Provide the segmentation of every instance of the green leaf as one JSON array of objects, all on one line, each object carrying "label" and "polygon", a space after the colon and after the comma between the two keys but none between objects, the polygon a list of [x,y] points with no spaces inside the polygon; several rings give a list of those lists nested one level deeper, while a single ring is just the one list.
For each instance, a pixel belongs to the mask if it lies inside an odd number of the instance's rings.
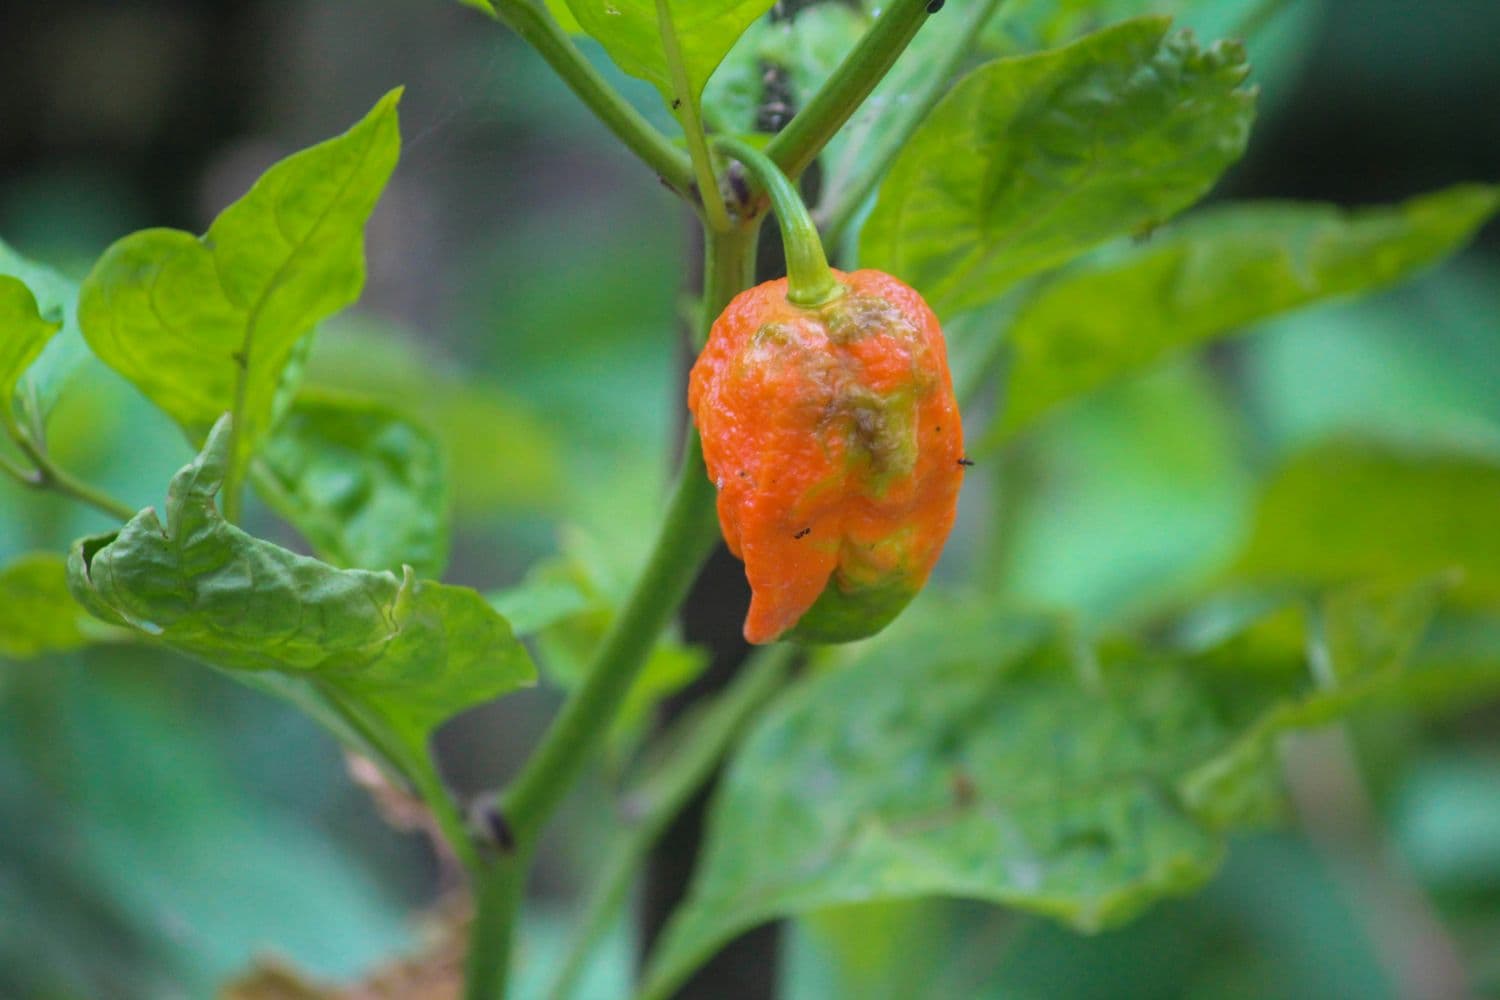
[{"label": "green leaf", "polygon": [[[627,73],[656,85],[669,106],[676,98],[671,71],[658,26],[657,0],[566,0],[581,29],[601,43],[618,66]],[[697,103],[710,76],[746,28],[774,5],[774,0],[666,0],[673,19],[690,92],[684,97]]]},{"label": "green leaf", "polygon": [[[1369,707],[1382,705],[1406,710],[1440,708],[1446,705],[1467,705],[1500,697],[1500,661],[1492,657],[1482,662],[1440,667],[1424,664],[1414,666],[1385,664],[1383,669],[1359,669],[1348,679],[1332,678],[1332,685],[1298,697],[1285,697],[1264,708],[1233,743],[1205,759],[1178,783],[1183,801],[1207,822],[1226,827],[1265,818],[1266,777],[1276,769],[1276,751],[1280,738],[1293,731],[1327,725]],[[1382,641],[1388,645],[1415,644],[1415,630],[1408,632],[1392,631]]]},{"label": "green leaf", "polygon": [[594,608],[596,602],[582,587],[562,576],[547,572],[550,567],[544,564],[541,572],[534,571],[517,586],[488,595],[488,601],[510,622],[517,637],[527,637]]},{"label": "green leaf", "polygon": [[1422,579],[1394,576],[1349,583],[1234,594],[1229,603],[1213,597],[1185,617],[1231,619],[1231,626],[1217,631],[1208,642],[1195,642],[1185,667],[1219,685],[1220,699],[1240,732],[1234,740],[1206,758],[1178,784],[1182,796],[1203,818],[1225,828],[1272,816],[1276,808],[1269,795],[1267,776],[1276,772],[1279,738],[1295,730],[1326,725],[1372,706],[1425,710],[1473,703],[1500,695],[1500,658],[1495,655],[1493,619],[1482,620],[1478,640],[1452,625],[1453,574],[1443,574]]},{"label": "green leaf", "polygon": [[202,238],[174,229],[147,229],[123,238],[107,249],[84,282],[79,308],[83,332],[95,353],[167,412],[197,443],[226,411],[237,417],[230,478],[232,484],[270,429],[274,400],[294,348],[321,320],[356,301],[364,282],[363,228],[398,158],[397,90],[386,95],[363,120],[341,136],[296,154],[271,167],[242,198],[224,210]]},{"label": "green leaf", "polygon": [[1385,294],[1355,301],[1331,303],[1267,321],[1249,341],[1236,347],[1236,398],[1254,418],[1257,438],[1273,455],[1283,456],[1334,435],[1356,433],[1398,440],[1463,440],[1485,435],[1500,423],[1500,395],[1492,390],[1500,381],[1500,353],[1494,350],[1494,316],[1500,316],[1500,288],[1494,280],[1492,264],[1480,253],[1465,253]]},{"label": "green leaf", "polygon": [[1190,28],[1204,37],[1237,37],[1243,34],[1242,28],[1266,0],[1009,0],[986,29],[982,41],[1002,52],[1053,47],[1116,22],[1147,13],[1170,16],[1176,25]]},{"label": "green leaf", "polygon": [[[14,369],[4,360],[0,360],[0,394],[14,394],[14,401],[0,396],[7,414],[13,413],[12,403],[19,404],[22,427],[35,440],[42,440],[45,420],[67,382],[89,353],[77,325],[78,285],[54,270],[27,259],[0,240],[0,274],[21,281],[35,298],[36,311],[45,322],[56,326],[55,336],[48,334],[39,352]],[[0,334],[0,356],[5,356],[17,343],[28,339],[26,335],[8,331]],[[0,323],[0,331],[10,325],[11,320]],[[15,294],[13,290],[7,297],[13,301]]]},{"label": "green leaf", "polygon": [[1372,579],[1414,582],[1456,572],[1453,599],[1469,606],[1500,607],[1500,535],[1494,529],[1496,511],[1500,511],[1500,462],[1487,455],[1345,439],[1314,447],[1293,458],[1273,479],[1260,500],[1251,537],[1233,569],[1236,576],[1265,584],[1332,586]]},{"label": "green leaf", "polygon": [[429,433],[398,412],[364,399],[321,393],[305,393],[298,398],[265,445],[254,467],[254,482],[268,503],[302,532],[321,559],[343,567],[399,571],[408,564],[422,577],[440,577],[448,555],[449,525],[445,462],[439,446]]},{"label": "green leaf", "polygon": [[50,322],[41,316],[35,297],[20,279],[0,274],[0,423],[15,419],[14,404],[15,387],[21,376],[42,351],[50,339],[61,327],[60,322]]},{"label": "green leaf", "polygon": [[49,553],[33,553],[18,557],[0,569],[0,658],[27,659],[51,653],[68,651],[86,645],[100,629],[75,602],[68,590],[66,560],[60,555]]},{"label": "green leaf", "polygon": [[1088,688],[1037,650],[1046,630],[1033,620],[997,618],[992,608],[977,604],[945,611],[903,642],[879,642],[854,663],[816,676],[791,691],[763,718],[737,754],[713,805],[708,843],[687,903],[670,924],[649,967],[647,996],[660,997],[730,936],[772,918],[845,904],[944,895],[992,901],[1052,916],[1089,931],[1118,923],[1161,896],[1185,893],[1203,882],[1219,863],[1223,842],[1176,802],[1171,785],[1227,739],[1208,702],[1188,676],[1145,660],[1105,671]]},{"label": "green leaf", "polygon": [[213,503],[227,470],[230,433],[227,418],[212,430],[204,451],[175,477],[168,491],[165,525],[151,508],[140,513],[116,534],[82,539],[69,554],[69,584],[81,604],[104,621],[126,626],[184,653],[231,672],[246,672],[247,681],[266,671],[310,683],[358,721],[355,728],[376,728],[397,738],[405,750],[420,757],[430,730],[456,713],[534,681],[534,666],[504,619],[474,591],[381,572],[337,569],[254,538],[223,520]]},{"label": "green leaf", "polygon": [[584,34],[583,29],[569,7],[568,0],[546,0],[546,5],[549,12],[565,32],[572,34]]},{"label": "green leaf", "polygon": [[1009,335],[1015,353],[998,434],[1012,434],[1055,406],[1157,362],[1170,353],[1231,333],[1257,320],[1319,300],[1387,287],[1460,248],[1500,207],[1500,188],[1465,184],[1393,206],[1346,211],[1328,205],[1271,203],[1224,206],[1207,210],[1119,259],[1080,267],[1049,282],[1022,306]]},{"label": "green leaf", "polygon": [[1322,725],[1372,705],[1432,707],[1500,695],[1500,661],[1445,663],[1443,655],[1406,656],[1427,629],[1432,581],[1411,590],[1358,588],[1326,598],[1325,637],[1357,620],[1361,635],[1337,640],[1367,658],[1353,669],[1323,676],[1268,670],[1253,658],[1261,643],[1240,640],[1266,623],[1281,631],[1284,605],[1275,603],[1188,657],[1168,647],[1151,649],[1127,639],[1092,650],[1070,638],[1064,624],[997,613],[991,600],[934,603],[934,594],[894,629],[784,693],[741,745],[712,806],[707,845],[687,901],[673,918],[648,966],[646,997],[662,998],[725,940],[766,920],[857,903],[871,904],[934,896],[978,899],[1044,915],[1086,932],[1117,925],[1163,897],[1191,892],[1219,867],[1230,831],[1275,819],[1282,809],[1276,741],[1291,730]]},{"label": "green leaf", "polygon": [[1020,279],[1064,263],[1104,240],[1161,223],[1202,196],[1244,149],[1253,115],[1254,93],[1240,87],[1248,71],[1241,46],[1226,41],[1201,51],[1187,34],[1168,38],[1166,18],[1143,18],[1112,27],[1055,51],[989,63],[967,76],[940,102],[895,163],[862,234],[861,263],[892,272],[917,287],[942,316],[993,300]]}]

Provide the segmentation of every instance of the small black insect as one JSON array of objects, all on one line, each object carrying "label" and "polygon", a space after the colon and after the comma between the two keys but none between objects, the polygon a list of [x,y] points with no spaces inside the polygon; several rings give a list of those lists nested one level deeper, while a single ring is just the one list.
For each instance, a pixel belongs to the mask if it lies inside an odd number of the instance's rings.
[{"label": "small black insect", "polygon": [[510,854],[516,849],[515,835],[509,823],[502,813],[493,804],[477,805],[471,815],[482,833],[491,845],[503,853]]},{"label": "small black insect", "polygon": [[930,14],[934,14],[941,10],[945,4],[945,0],[930,0],[926,8],[927,12]]},{"label": "small black insect", "polygon": [[738,205],[746,205],[750,199],[750,190],[748,182],[742,169],[735,165],[727,174]]},{"label": "small black insect", "polygon": [[793,534],[794,539],[800,539],[808,535],[812,529],[809,528],[805,528]]},{"label": "small black insect", "polygon": [[958,461],[958,465],[965,467],[971,467],[975,465],[975,462],[966,458],[960,458]]},{"label": "small black insect", "polygon": [[681,99],[673,99],[671,106],[674,111],[680,108],[682,103]]}]

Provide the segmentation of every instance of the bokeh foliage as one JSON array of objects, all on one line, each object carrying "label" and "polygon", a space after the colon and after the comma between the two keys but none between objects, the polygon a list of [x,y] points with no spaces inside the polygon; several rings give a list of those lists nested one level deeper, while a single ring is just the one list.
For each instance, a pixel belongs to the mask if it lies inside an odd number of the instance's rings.
[{"label": "bokeh foliage", "polygon": [[[1287,94],[1314,25],[1305,11],[1245,1],[1014,0],[989,23],[971,75],[936,109],[895,163],[847,260],[896,269],[935,299],[981,396],[969,416],[979,464],[965,499],[958,556],[891,634],[814,664],[746,737],[718,799],[699,883],[652,966],[665,982],[726,936],[769,917],[799,916],[782,984],[788,996],[1136,996],[1151,993],[1396,995],[1403,972],[1369,915],[1402,900],[1381,894],[1380,862],[1414,873],[1480,989],[1499,989],[1500,861],[1482,836],[1499,770],[1473,705],[1500,690],[1500,562],[1489,526],[1500,478],[1498,300],[1481,252],[1373,299],[1342,301],[1410,278],[1467,243],[1497,208],[1493,187],[1407,187],[1350,214],[1221,175],[1241,153],[1252,113],[1241,49],[1212,42],[1247,30],[1250,82]],[[487,66],[511,87],[423,126],[482,136],[467,114],[568,149],[573,174],[549,190],[521,147],[499,194],[472,175],[448,194],[459,206],[506,201],[494,231],[469,236],[434,281],[449,294],[436,318],[392,322],[381,290],[407,283],[372,269],[372,306],[335,321],[253,384],[268,444],[246,473],[264,496],[233,543],[288,566],[305,544],[335,581],[361,569],[394,594],[403,563],[435,576],[458,540],[449,579],[489,591],[557,686],[574,684],[645,546],[675,434],[680,239],[667,202],[646,177],[606,179],[619,155],[562,100],[533,59],[513,47]],[[0,847],[0,992],[57,996],[202,994],[269,944],[320,976],[347,977],[408,941],[398,902],[371,875],[377,857],[424,876],[356,795],[342,793],[335,754],[296,717],[88,617],[62,599],[61,551],[76,537],[115,525],[2,482],[0,598],[1,711],[2,815],[25,831]],[[76,280],[0,247],[0,323],[17,350],[0,354],[6,409],[22,432],[140,508],[158,503],[172,472],[188,463],[226,399],[171,424],[81,349]],[[758,21],[706,87],[705,120],[748,130],[765,61],[786,62],[793,104],[808,96],[871,17],[859,5],[821,4],[786,22]],[[1283,791],[1285,734],[1341,720],[1358,710],[1347,730],[1375,798],[1347,841],[1388,840],[1393,860],[1349,859]],[[961,12],[951,3],[824,161],[823,209],[860,186],[861,152],[927,70]],[[703,656],[667,638],[642,681],[608,766],[629,755],[653,700],[695,676]],[[588,51],[656,121],[668,119],[655,92],[610,70],[606,57],[661,88],[655,53],[626,38]],[[358,290],[343,243],[329,272],[281,329],[299,335]],[[477,685],[398,731],[419,756],[432,726],[499,689]],[[556,855],[562,881],[587,882],[592,833]],[[104,270],[85,283],[85,302],[139,275]],[[1168,223],[1218,182],[1236,197]],[[502,741],[468,738],[453,755],[517,752]],[[691,84],[701,85],[729,42],[712,37]],[[628,974],[619,960],[586,994],[606,997]],[[539,905],[532,932],[544,953],[557,917]],[[209,319],[242,332],[255,316],[226,306]],[[1142,14],[1171,14],[1200,33],[1189,40]],[[610,11],[568,0],[583,31]],[[217,545],[228,529],[203,518],[191,529]],[[393,83],[366,67],[364,101]],[[164,625],[130,596],[134,624]],[[897,947],[922,958],[892,969]]]}]

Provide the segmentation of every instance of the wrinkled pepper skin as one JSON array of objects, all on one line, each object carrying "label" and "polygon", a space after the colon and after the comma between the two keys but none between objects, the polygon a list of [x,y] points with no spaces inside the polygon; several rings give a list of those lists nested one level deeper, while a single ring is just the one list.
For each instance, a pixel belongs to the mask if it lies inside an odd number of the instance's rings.
[{"label": "wrinkled pepper skin", "polygon": [[782,638],[815,643],[850,641],[873,634],[890,622],[926,582],[952,527],[964,469],[962,428],[938,320],[915,290],[884,272],[834,272],[844,293],[822,307],[804,308],[787,301],[787,279],[768,282],[737,296],[717,320],[689,378],[689,406],[700,433],[708,474],[717,487],[717,512],[729,550],[744,563],[753,594],[743,633],[758,645]]}]

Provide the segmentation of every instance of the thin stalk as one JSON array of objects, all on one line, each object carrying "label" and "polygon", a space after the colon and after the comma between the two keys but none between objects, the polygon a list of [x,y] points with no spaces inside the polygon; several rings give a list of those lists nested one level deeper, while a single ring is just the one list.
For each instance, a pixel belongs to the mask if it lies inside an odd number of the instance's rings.
[{"label": "thin stalk", "polygon": [[694,346],[700,351],[706,342],[714,321],[734,296],[750,286],[753,280],[758,228],[753,226],[747,229],[740,229],[736,234],[717,237],[711,236],[705,240],[703,286],[705,291],[701,299]]},{"label": "thin stalk", "polygon": [[47,453],[13,426],[8,426],[10,436],[34,467],[34,472],[29,473],[7,460],[1,468],[27,486],[42,490],[49,490],[90,506],[113,518],[125,522],[133,518],[137,510],[73,476],[55,464]]},{"label": "thin stalk", "polygon": [[538,830],[573,784],[583,766],[603,738],[659,634],[681,602],[696,571],[717,538],[713,485],[703,471],[701,446],[695,431],[690,431],[677,486],[667,509],[666,519],[645,570],[594,659],[585,680],[564,705],[542,742],[502,800],[501,813],[518,836]]},{"label": "thin stalk", "polygon": [[720,148],[740,161],[753,175],[770,200],[781,230],[788,271],[788,300],[798,305],[812,307],[825,303],[841,294],[841,288],[830,267],[816,227],[795,186],[768,156],[741,140],[722,138],[716,141]]},{"label": "thin stalk", "polygon": [[[512,937],[529,861],[543,826],[601,743],[662,629],[676,611],[718,535],[714,517],[714,489],[703,468],[701,446],[696,431],[689,430],[676,485],[655,545],[627,600],[595,654],[582,685],[572,693],[510,789],[500,798],[498,816],[513,841],[475,881],[476,913],[471,939],[466,996],[470,1000],[500,1000],[505,996]],[[756,230],[749,227],[725,232],[707,231],[704,308],[707,323],[750,281]]]},{"label": "thin stalk", "polygon": [[707,223],[710,229],[717,232],[727,232],[731,225],[718,185],[716,172],[699,115],[697,95],[693,93],[687,74],[668,0],[655,0],[659,32],[671,78],[675,98],[672,104],[674,112],[683,128]]},{"label": "thin stalk", "polygon": [[611,850],[548,995],[553,1000],[568,1000],[593,948],[624,901],[651,848],[720,765],[754,713],[782,687],[797,651],[794,647],[784,644],[760,651],[742,669],[732,686],[695,716],[689,717],[662,740],[674,750],[664,765],[625,799],[637,816]]},{"label": "thin stalk", "polygon": [[11,477],[24,486],[33,487],[37,486],[37,477],[34,472],[23,468],[4,455],[0,453],[0,471]]},{"label": "thin stalk", "polygon": [[588,62],[564,31],[542,10],[527,0],[493,0],[493,7],[500,20],[538,52],[557,74],[607,128],[628,148],[658,174],[669,187],[686,196],[693,187],[693,171],[688,157],[621,97]]},{"label": "thin stalk", "polygon": [[506,996],[514,933],[534,844],[526,842],[494,860],[475,884],[475,916],[471,926],[465,985],[465,1000],[503,1000]]},{"label": "thin stalk", "polygon": [[925,0],[894,0],[809,102],[767,146],[766,153],[790,178],[798,178],[851,116],[889,70],[928,18],[930,7],[941,6]]},{"label": "thin stalk", "polygon": [[228,446],[228,461],[224,479],[220,492],[220,498],[224,519],[232,524],[237,524],[240,520],[245,469],[240,459],[242,431],[249,373],[249,359],[255,324],[252,318],[249,334],[237,355],[237,374],[230,420],[230,432]]},{"label": "thin stalk", "polygon": [[984,24],[991,18],[1004,0],[981,0],[971,10],[965,27],[954,35],[951,46],[937,56],[937,65],[922,87],[910,96],[904,106],[882,121],[870,146],[861,151],[860,160],[863,167],[846,189],[831,194],[834,200],[825,214],[824,231],[831,245],[839,246],[846,231],[862,206],[878,185],[897,155],[940,99],[947,93],[951,79],[967,56]]},{"label": "thin stalk", "polygon": [[406,782],[432,813],[445,842],[465,869],[477,875],[482,869],[473,837],[429,758],[416,757],[378,721],[373,721],[338,697],[328,685],[319,681],[312,681],[308,686],[323,709],[332,713],[358,737],[363,746],[360,751],[367,753],[394,779]]}]

